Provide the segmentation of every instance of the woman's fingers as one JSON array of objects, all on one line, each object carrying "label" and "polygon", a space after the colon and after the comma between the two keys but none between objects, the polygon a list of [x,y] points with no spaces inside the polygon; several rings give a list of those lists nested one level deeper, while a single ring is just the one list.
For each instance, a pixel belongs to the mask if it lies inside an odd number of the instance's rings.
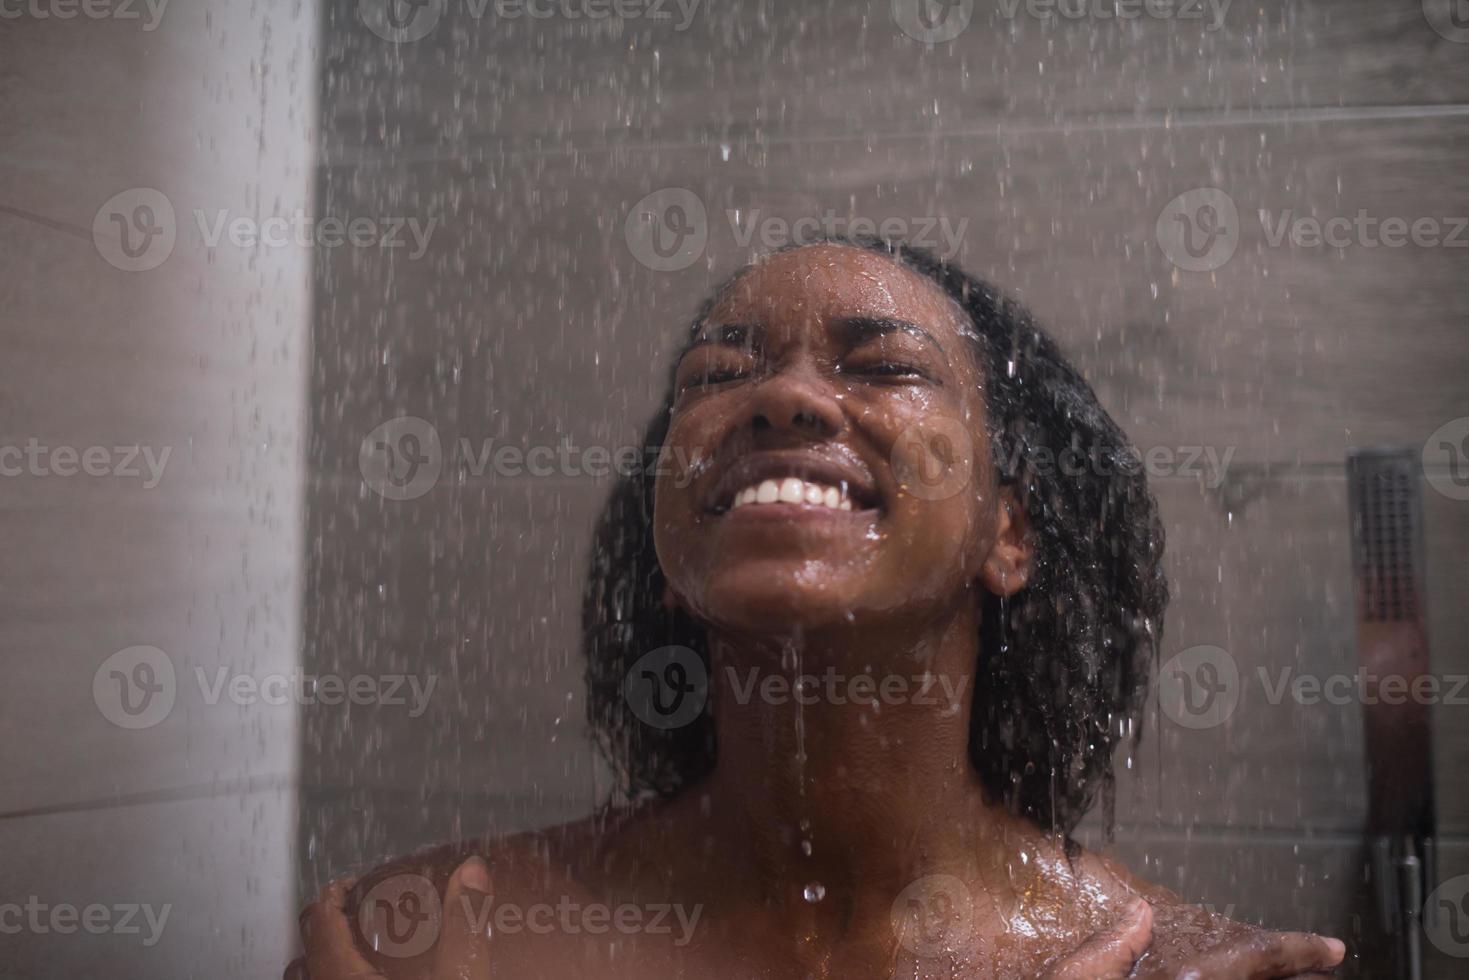
[{"label": "woman's fingers", "polygon": [[386,980],[359,952],[346,911],[346,897],[352,884],[352,880],[339,880],[328,885],[319,898],[303,912],[300,920],[302,937],[305,947],[305,971],[310,980]]},{"label": "woman's fingers", "polygon": [[1187,964],[1202,971],[1201,975],[1239,980],[1280,980],[1305,975],[1328,973],[1341,963],[1345,954],[1345,945],[1338,940],[1307,933],[1262,932],[1249,935],[1207,951]]},{"label": "woman's fingers", "polygon": [[1152,908],[1146,901],[1138,897],[1112,926],[1095,934],[1064,959],[1053,966],[1045,976],[1045,980],[1120,980],[1129,976],[1136,962],[1148,948],[1152,935]]},{"label": "woman's fingers", "polygon": [[489,959],[489,926],[492,897],[492,885],[487,864],[481,857],[474,856],[462,863],[451,876],[446,890],[442,928],[435,957],[435,976],[453,977],[457,980],[484,980],[490,976]]},{"label": "woman's fingers", "polygon": [[289,963],[283,974],[283,980],[309,980],[309,974],[307,971],[304,957],[298,957]]}]

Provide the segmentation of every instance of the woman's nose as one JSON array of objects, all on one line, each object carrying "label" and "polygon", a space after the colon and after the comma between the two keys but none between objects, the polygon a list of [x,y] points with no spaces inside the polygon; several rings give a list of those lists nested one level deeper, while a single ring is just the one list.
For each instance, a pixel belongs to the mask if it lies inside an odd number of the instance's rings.
[{"label": "woman's nose", "polygon": [[842,406],[829,384],[811,369],[790,369],[773,374],[756,385],[751,394],[748,406],[748,424],[756,436],[781,433],[798,433],[808,438],[827,438],[840,431],[843,423]]}]

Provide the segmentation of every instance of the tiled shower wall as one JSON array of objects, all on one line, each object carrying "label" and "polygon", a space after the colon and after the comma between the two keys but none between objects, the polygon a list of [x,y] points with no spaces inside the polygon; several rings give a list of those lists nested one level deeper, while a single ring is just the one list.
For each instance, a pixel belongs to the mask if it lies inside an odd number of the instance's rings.
[{"label": "tiled shower wall", "polygon": [[[1441,219],[1469,213],[1469,47],[1417,0],[1323,0],[1226,5],[1222,21],[1046,19],[981,0],[957,39],[925,44],[899,29],[890,2],[707,2],[689,20],[505,18],[464,3],[429,4],[408,36],[368,29],[373,4],[331,3],[323,26],[323,152],[317,183],[322,213],[435,221],[426,249],[337,249],[320,257],[311,381],[305,662],[311,670],[438,676],[424,713],[387,705],[304,718],[301,886],[419,845],[484,830],[545,824],[584,813],[605,790],[584,738],[576,611],[591,522],[610,483],[582,474],[502,475],[460,448],[630,446],[654,404],[675,333],[707,291],[752,253],[739,236],[764,218],[836,215],[905,220],[913,235],[941,217],[955,234],[962,262],[1026,302],[1061,340],[1140,448],[1174,453],[1155,485],[1165,514],[1173,594],[1163,656],[1204,644],[1228,650],[1245,678],[1238,710],[1216,729],[1188,730],[1154,710],[1118,793],[1115,851],[1146,874],[1241,918],[1323,930],[1369,944],[1373,913],[1363,882],[1364,765],[1360,706],[1271,704],[1257,669],[1326,675],[1356,670],[1345,455],[1352,446],[1421,446],[1442,426],[1469,413],[1469,251],[1445,247],[1313,248],[1271,244],[1258,212]],[[1467,672],[1464,554],[1469,547],[1469,505],[1424,483],[1433,670]],[[1181,269],[1158,242],[1158,218],[1176,196],[1199,187],[1222,190],[1237,207],[1237,252],[1211,271]],[[425,419],[442,447],[442,471],[409,500],[387,499],[363,477],[362,450],[378,426],[402,415]],[[649,193],[686,188],[704,209],[707,244],[689,266],[664,271],[638,261],[624,225]],[[1469,705],[1435,710],[1442,876],[1469,872]]]},{"label": "tiled shower wall", "polygon": [[0,12],[0,542],[0,908],[0,977],[249,978],[277,975],[295,937],[294,840],[299,739],[295,707],[233,696],[217,684],[288,676],[298,665],[304,517],[302,472],[311,275],[310,252],[296,247],[245,247],[201,235],[198,224],[310,214],[318,17],[297,2],[7,5]]}]

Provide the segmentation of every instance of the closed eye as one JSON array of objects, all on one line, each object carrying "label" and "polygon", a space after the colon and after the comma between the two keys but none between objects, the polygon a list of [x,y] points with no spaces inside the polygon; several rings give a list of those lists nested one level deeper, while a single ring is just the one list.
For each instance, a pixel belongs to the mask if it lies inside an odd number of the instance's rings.
[{"label": "closed eye", "polygon": [[709,371],[691,381],[691,386],[720,384],[725,382],[743,379],[750,373],[744,369],[719,369]]},{"label": "closed eye", "polygon": [[690,377],[678,386],[678,394],[694,390],[713,387],[728,383],[745,379],[749,376],[749,370],[742,368],[719,368],[707,370],[700,374]]},{"label": "closed eye", "polygon": [[846,374],[899,379],[915,379],[932,380],[931,375],[921,367],[907,362],[885,360],[845,366],[841,372]]}]

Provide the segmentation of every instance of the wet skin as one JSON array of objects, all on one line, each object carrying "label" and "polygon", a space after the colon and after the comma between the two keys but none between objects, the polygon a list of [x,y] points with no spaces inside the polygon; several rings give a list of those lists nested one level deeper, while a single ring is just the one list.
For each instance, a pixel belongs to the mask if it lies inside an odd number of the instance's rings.
[{"label": "wet skin", "polygon": [[[983,597],[1023,589],[1032,562],[1024,507],[996,478],[985,430],[983,378],[958,309],[932,282],[874,253],[829,244],[782,253],[753,268],[721,299],[679,365],[667,449],[689,466],[659,476],[654,516],[656,549],[669,586],[665,598],[708,626],[719,761],[710,775],[667,803],[534,834],[448,847],[389,865],[352,887],[331,889],[305,916],[310,977],[321,980],[374,968],[383,976],[788,978],[1176,976],[1187,963],[1202,977],[1287,977],[1327,969],[1340,960],[1340,946],[1310,936],[1268,934],[1201,911],[1088,852],[1067,856],[1058,841],[986,799],[967,756],[970,698]],[[368,953],[357,911],[374,886],[405,870],[425,875],[447,899],[439,947],[413,957]],[[622,927],[564,911],[549,930],[467,925],[485,902],[523,912],[533,906],[630,908]],[[744,487],[787,476],[845,488],[850,511],[806,502],[731,506]],[[785,686],[800,675],[830,680],[798,697]],[[851,681],[897,679],[881,698]]]}]

